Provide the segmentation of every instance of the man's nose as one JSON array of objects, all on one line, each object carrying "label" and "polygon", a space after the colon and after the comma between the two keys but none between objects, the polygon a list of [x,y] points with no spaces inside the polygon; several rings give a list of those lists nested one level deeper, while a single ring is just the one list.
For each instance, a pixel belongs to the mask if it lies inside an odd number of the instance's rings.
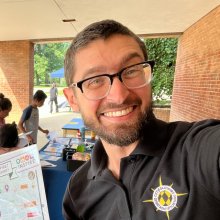
[{"label": "man's nose", "polygon": [[128,96],[130,92],[127,87],[123,84],[124,83],[120,81],[118,77],[114,77],[113,80],[109,93],[107,97],[107,100],[111,100],[113,102],[120,104],[124,102],[124,101]]}]

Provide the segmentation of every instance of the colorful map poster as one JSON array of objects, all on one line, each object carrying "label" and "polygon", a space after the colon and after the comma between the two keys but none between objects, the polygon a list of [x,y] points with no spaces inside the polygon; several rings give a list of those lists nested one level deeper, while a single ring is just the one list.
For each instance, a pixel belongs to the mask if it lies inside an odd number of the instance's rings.
[{"label": "colorful map poster", "polygon": [[48,208],[46,199],[43,179],[40,161],[39,156],[38,149],[36,145],[32,145],[27,147],[1,155],[0,156],[0,220],[49,220]]}]

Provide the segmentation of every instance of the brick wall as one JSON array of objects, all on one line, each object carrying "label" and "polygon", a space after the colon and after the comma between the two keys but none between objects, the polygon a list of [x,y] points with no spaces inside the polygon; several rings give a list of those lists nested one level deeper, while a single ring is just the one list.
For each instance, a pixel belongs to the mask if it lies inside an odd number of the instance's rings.
[{"label": "brick wall", "polygon": [[209,118],[220,118],[220,6],[219,6],[189,28],[184,33],[179,40],[178,50],[173,93],[170,117],[170,121],[181,120],[194,121]]},{"label": "brick wall", "polygon": [[34,53],[33,44],[28,41],[9,41],[7,42],[0,42],[0,92],[4,94],[8,98],[12,101],[12,110],[9,115],[6,119],[6,122],[18,121],[21,115],[22,111],[30,102],[33,95],[34,65]]},{"label": "brick wall", "polygon": [[170,110],[169,106],[168,108],[164,108],[154,107],[153,108],[154,115],[157,116],[155,117],[163,121],[168,122],[169,122],[170,114]]}]

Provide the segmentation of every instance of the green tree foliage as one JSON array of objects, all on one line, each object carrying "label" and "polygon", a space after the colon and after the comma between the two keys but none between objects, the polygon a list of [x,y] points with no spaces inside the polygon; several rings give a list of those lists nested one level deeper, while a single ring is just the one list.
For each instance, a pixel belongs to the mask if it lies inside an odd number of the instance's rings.
[{"label": "green tree foliage", "polygon": [[153,79],[152,83],[153,93],[153,97],[156,102],[168,98],[166,97],[171,97],[172,93],[174,75],[176,58],[177,48],[178,39],[176,38],[154,38],[152,39],[145,39],[145,43],[147,48],[149,59],[150,60],[154,60],[155,64],[153,72]]},{"label": "green tree foliage", "polygon": [[[161,100],[165,97],[170,97],[172,93],[173,81],[174,76],[177,46],[178,38],[154,38],[152,39],[145,39],[144,41],[148,50],[149,60],[155,60],[155,65],[153,75],[153,80],[152,84],[154,101]],[[34,69],[35,75],[35,85],[45,84],[49,84],[49,74],[63,67],[63,64],[65,53],[70,43],[51,43],[47,44],[35,44],[35,53],[34,57],[35,61]]]},{"label": "green tree foliage", "polygon": [[63,67],[63,65],[65,53],[69,45],[69,43],[50,43],[46,44],[35,44],[34,53],[34,67],[35,81],[35,85],[46,84],[50,83],[49,78],[50,78],[49,74],[52,72],[57,70]]}]

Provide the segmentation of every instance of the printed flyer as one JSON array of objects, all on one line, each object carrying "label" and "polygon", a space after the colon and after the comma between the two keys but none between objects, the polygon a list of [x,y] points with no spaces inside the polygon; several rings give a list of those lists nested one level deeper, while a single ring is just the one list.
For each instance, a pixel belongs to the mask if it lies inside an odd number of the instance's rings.
[{"label": "printed flyer", "polygon": [[1,155],[0,156],[0,220],[31,220],[29,219],[38,220],[50,220],[49,216],[48,209],[45,192],[43,179],[38,149],[36,145],[33,145]]}]

